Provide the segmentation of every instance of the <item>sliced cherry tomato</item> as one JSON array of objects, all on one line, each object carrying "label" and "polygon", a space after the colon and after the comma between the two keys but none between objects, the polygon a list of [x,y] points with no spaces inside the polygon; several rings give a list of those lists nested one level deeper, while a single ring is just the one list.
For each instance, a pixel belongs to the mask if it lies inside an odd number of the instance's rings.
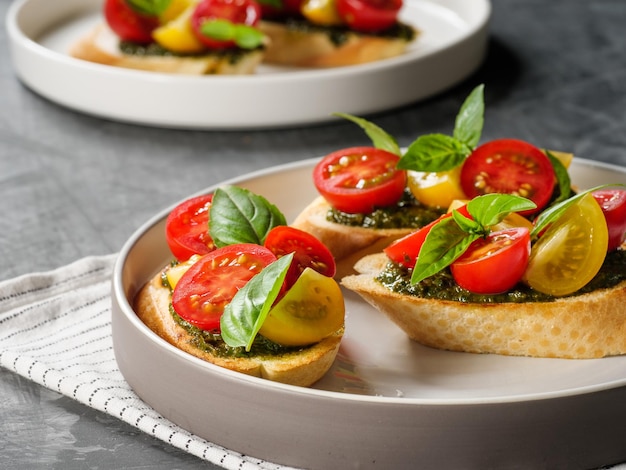
[{"label": "sliced cherry tomato", "polygon": [[616,189],[609,189],[605,190],[599,190],[591,193],[599,204],[604,214],[607,223],[609,240],[608,243],[608,252],[617,249],[626,239],[626,190]]},{"label": "sliced cherry tomato", "polygon": [[[417,258],[427,235],[433,227],[444,218],[448,218],[452,216],[452,212],[448,212],[432,222],[418,230],[407,235],[393,242],[382,250],[390,260],[398,264],[411,269],[415,266]],[[465,205],[455,208],[458,212],[467,217],[471,217]]]},{"label": "sliced cherry tomato", "polygon": [[334,277],[336,270],[336,264],[333,255],[325,245],[313,235],[296,228],[288,226],[278,226],[270,230],[263,244],[279,258],[290,253],[294,253],[294,257],[286,277],[286,284],[288,288],[293,285],[304,270],[308,267],[328,277]]},{"label": "sliced cherry tomato", "polygon": [[240,289],[255,275],[277,259],[273,253],[263,246],[252,244],[233,244],[215,250],[204,256],[191,266],[178,282],[172,294],[172,305],[177,314],[192,325],[204,330],[212,330],[219,329],[220,319],[226,306]]},{"label": "sliced cherry tomato", "polygon": [[502,193],[518,195],[532,200],[537,205],[537,209],[520,213],[525,216],[538,212],[548,203],[552,195],[555,183],[555,172],[549,159],[540,149],[523,141],[511,139],[501,139],[489,142],[476,148],[463,164],[461,172],[461,186],[465,194],[470,198],[489,193]]},{"label": "sliced cherry tomato", "polygon": [[104,16],[107,23],[116,35],[122,40],[129,41],[141,44],[147,44],[153,41],[151,34],[154,29],[159,25],[159,17],[144,15],[136,11],[130,6],[126,0],[106,0],[104,7]]},{"label": "sliced cherry tomato", "polygon": [[466,197],[460,185],[460,181],[461,165],[451,170],[442,172],[429,172],[407,171],[407,185],[414,197],[423,204],[432,207],[447,208],[454,200],[461,199],[465,199]]},{"label": "sliced cherry tomato", "polygon": [[320,341],[340,329],[344,325],[345,306],[340,287],[334,279],[323,275],[310,268],[306,268],[296,282],[280,301],[272,307],[259,332],[263,336],[279,344],[289,346],[296,346],[312,344]]},{"label": "sliced cherry tomato", "polygon": [[339,14],[347,25],[352,29],[363,32],[377,32],[385,30],[394,25],[397,21],[398,14],[403,4],[403,0],[337,0],[337,9]]},{"label": "sliced cherry tomato", "polygon": [[261,18],[261,10],[259,4],[254,0],[202,0],[197,6],[191,18],[192,28],[198,38],[206,47],[214,49],[220,49],[236,47],[235,41],[230,40],[224,41],[212,38],[203,34],[201,30],[203,23],[210,20],[226,20],[236,24],[243,24],[249,26],[255,26]]},{"label": "sliced cherry tomato", "polygon": [[194,254],[206,254],[216,248],[208,232],[208,224],[210,207],[212,199],[212,195],[204,195],[189,199],[180,204],[171,211],[166,220],[166,240],[171,251],[178,260],[184,261]]},{"label": "sliced cherry tomato", "polygon": [[406,172],[395,168],[400,157],[390,152],[372,147],[353,147],[334,152],[323,158],[315,167],[313,171],[313,178],[316,188],[329,204],[338,210],[348,213],[371,213],[375,208],[390,206],[396,204],[402,196],[406,185]]},{"label": "sliced cherry tomato", "polygon": [[588,194],[566,210],[560,218],[553,222],[532,248],[528,267],[524,276],[524,281],[535,290],[555,296],[561,296],[571,294],[584,286],[597,274],[605,259],[608,243],[608,231],[602,210],[592,194]]},{"label": "sliced cherry tomato", "polygon": [[487,237],[476,240],[461,257],[451,264],[450,269],[455,280],[459,286],[474,293],[483,294],[496,294],[508,291],[520,281],[527,267],[531,248],[530,241],[530,232],[528,228],[524,227],[491,232]]}]

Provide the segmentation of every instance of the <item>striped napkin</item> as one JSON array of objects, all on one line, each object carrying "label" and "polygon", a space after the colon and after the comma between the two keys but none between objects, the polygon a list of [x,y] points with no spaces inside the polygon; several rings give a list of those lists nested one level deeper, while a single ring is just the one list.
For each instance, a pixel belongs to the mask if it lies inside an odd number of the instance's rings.
[{"label": "striped napkin", "polygon": [[286,467],[236,453],[195,436],[167,420],[140,399],[127,384],[117,366],[114,355],[111,334],[111,316],[110,279],[116,255],[98,257],[87,257],[54,271],[30,274],[0,283],[0,365],[26,378],[93,408],[118,418],[141,430],[178,448],[221,467],[234,470],[269,469],[286,469]]}]

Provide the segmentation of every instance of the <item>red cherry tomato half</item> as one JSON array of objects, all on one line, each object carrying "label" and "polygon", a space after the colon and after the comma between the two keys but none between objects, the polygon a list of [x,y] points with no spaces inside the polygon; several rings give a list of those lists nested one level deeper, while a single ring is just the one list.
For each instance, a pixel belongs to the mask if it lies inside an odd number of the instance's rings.
[{"label": "red cherry tomato half", "polygon": [[626,239],[626,190],[613,189],[594,191],[592,194],[601,207],[606,220],[609,235],[608,252],[617,249]]},{"label": "red cherry tomato half", "polygon": [[226,306],[240,289],[255,275],[277,259],[273,253],[263,246],[252,244],[235,244],[217,249],[204,256],[190,267],[186,273],[179,280],[172,294],[172,305],[177,314],[186,321],[203,330],[214,330],[219,329],[220,319]]},{"label": "red cherry tomato half", "polygon": [[129,41],[141,44],[147,44],[153,42],[151,34],[154,29],[159,26],[159,21],[157,17],[144,15],[132,9],[125,0],[106,0],[104,7],[104,16],[107,23],[116,35],[122,40]]},{"label": "red cherry tomato half", "polygon": [[227,20],[233,23],[242,24],[249,26],[255,26],[261,18],[261,9],[259,4],[254,0],[202,0],[197,6],[192,15],[191,20],[192,29],[197,38],[208,48],[217,49],[236,47],[235,42],[230,40],[224,41],[208,37],[202,33],[201,29],[202,25],[205,21],[218,19]]},{"label": "red cherry tomato half", "polygon": [[321,195],[336,209],[348,213],[371,213],[375,208],[390,206],[396,204],[402,196],[406,183],[406,172],[396,168],[399,157],[392,153],[372,147],[353,147],[334,152],[323,158],[316,166],[313,171],[314,184]]},{"label": "red cherry tomato half", "polygon": [[347,25],[353,30],[369,33],[379,32],[388,29],[396,23],[398,14],[403,4],[402,0],[337,0],[335,5],[340,16]]},{"label": "red cherry tomato half", "polygon": [[[414,268],[418,256],[422,246],[428,234],[433,227],[435,225],[443,219],[453,216],[451,212],[443,215],[436,220],[418,230],[407,235],[393,242],[382,250],[391,261],[410,269]],[[456,210],[466,217],[471,218],[466,206],[461,206]]]},{"label": "red cherry tomato half", "polygon": [[329,277],[334,277],[336,270],[336,264],[333,256],[327,247],[313,235],[293,227],[287,226],[279,226],[270,230],[263,244],[279,258],[290,253],[294,253],[294,258],[287,274],[286,280],[286,284],[288,288],[293,285],[305,268],[310,267],[319,273]]},{"label": "red cherry tomato half", "polygon": [[493,232],[486,237],[476,240],[461,257],[451,264],[450,268],[455,281],[463,288],[475,293],[484,294],[496,294],[504,292],[514,287],[521,279],[527,267],[530,254],[530,233],[527,227],[509,229]]},{"label": "red cherry tomato half", "polygon": [[461,172],[461,185],[464,192],[470,199],[483,194],[496,193],[515,194],[529,199],[536,203],[538,209],[519,213],[525,215],[536,213],[546,206],[552,195],[555,183],[555,175],[553,167],[547,156],[538,148],[523,141],[512,139],[501,139],[489,142],[476,148],[463,164]]},{"label": "red cherry tomato half", "polygon": [[198,254],[202,255],[208,253],[213,250],[215,246],[208,232],[208,224],[210,207],[212,199],[212,195],[202,195],[185,201],[174,208],[167,217],[165,230],[166,234],[166,240],[171,251],[176,258],[181,261],[185,261],[193,255]]}]

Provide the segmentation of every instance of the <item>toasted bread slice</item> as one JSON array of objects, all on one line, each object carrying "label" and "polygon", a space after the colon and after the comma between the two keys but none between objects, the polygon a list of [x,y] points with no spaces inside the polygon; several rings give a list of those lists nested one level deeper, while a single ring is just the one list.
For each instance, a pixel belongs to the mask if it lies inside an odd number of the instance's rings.
[{"label": "toasted bread slice", "polygon": [[346,30],[339,35],[331,29],[302,26],[302,22],[291,23],[264,20],[259,23],[259,29],[270,39],[263,62],[271,64],[304,67],[334,67],[366,63],[398,56],[404,53],[408,45],[414,38],[417,33],[412,29],[412,34],[395,36],[369,35]]},{"label": "toasted bread slice", "polygon": [[312,201],[296,218],[291,225],[314,235],[327,246],[337,260],[341,260],[357,252],[362,254],[372,253],[381,249],[392,241],[414,231],[414,228],[400,228],[380,229],[350,226],[332,222],[327,220],[327,214],[331,207],[323,197],[319,196]]},{"label": "toasted bread slice", "polygon": [[322,377],[332,365],[337,354],[343,334],[343,329],[314,345],[280,355],[255,356],[234,358],[218,356],[194,346],[192,335],[175,321],[169,310],[171,294],[169,288],[163,286],[160,273],[144,286],[139,292],[135,300],[135,311],[140,319],[153,331],[168,342],[183,351],[203,360],[234,371],[283,383],[301,386],[310,386]]},{"label": "toasted bread slice", "polygon": [[147,71],[187,75],[206,75],[211,74],[230,75],[253,74],[263,57],[263,49],[256,49],[248,51],[238,51],[231,53],[208,51],[204,54],[184,56],[180,55],[126,54],[120,50],[118,37],[104,24],[100,24],[87,35],[74,44],[70,51],[70,56],[95,63],[125,68]]},{"label": "toasted bread slice", "polygon": [[561,358],[598,358],[626,353],[626,280],[611,288],[597,290],[590,293],[558,299],[550,302],[504,303],[466,303],[451,301],[425,299],[393,292],[375,280],[376,275],[383,269],[388,260],[383,253],[364,257],[354,267],[360,274],[345,277],[342,281],[343,286],[358,293],[370,304],[384,313],[414,340],[424,345],[440,349],[477,353],[492,353],[504,355]]}]

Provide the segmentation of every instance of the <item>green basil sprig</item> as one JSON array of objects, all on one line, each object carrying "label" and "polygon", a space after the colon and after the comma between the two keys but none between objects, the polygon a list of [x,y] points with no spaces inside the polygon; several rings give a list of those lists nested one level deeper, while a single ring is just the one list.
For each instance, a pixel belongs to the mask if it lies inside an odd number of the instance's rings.
[{"label": "green basil sprig", "polygon": [[472,152],[479,142],[484,123],[484,85],[481,84],[475,88],[465,100],[457,115],[452,136],[436,133],[421,136],[410,145],[398,164],[398,168],[409,170],[432,172],[448,171],[460,165]]},{"label": "green basil sprig", "polygon": [[250,279],[237,293],[226,307],[220,320],[221,336],[225,343],[232,347],[245,347],[246,351],[249,351],[255,338],[259,331],[280,291],[293,257],[293,253],[280,258],[265,268],[261,272]]},{"label": "green basil sprig", "polygon": [[467,204],[467,209],[472,218],[468,218],[456,210],[452,212],[452,217],[445,218],[433,226],[423,243],[412,274],[411,283],[415,284],[435,274],[450,265],[464,253],[474,241],[489,234],[491,226],[500,222],[508,215],[513,212],[520,212],[536,208],[536,204],[528,199],[513,195],[492,193],[476,197]]},{"label": "green basil sprig", "polygon": [[280,225],[286,225],[286,218],[278,208],[263,197],[243,188],[235,186],[225,186],[216,190],[212,200],[209,219],[209,233],[217,248],[237,243],[252,243],[262,245],[269,231],[273,228]]},{"label": "green basil sprig", "polygon": [[396,139],[381,128],[375,124],[362,118],[344,113],[332,113],[335,115],[351,121],[355,123],[361,127],[372,141],[375,147],[387,151],[396,155],[401,156],[401,151]]},{"label": "green basil sprig", "polygon": [[540,214],[535,221],[533,229],[531,232],[531,238],[535,238],[539,236],[539,234],[551,224],[560,218],[567,209],[582,198],[589,193],[609,187],[626,187],[624,184],[604,184],[581,192],[565,200],[551,206]]},{"label": "green basil sprig", "polygon": [[157,16],[163,13],[169,6],[172,0],[126,0],[128,4],[131,8],[139,13],[150,16]]},{"label": "green basil sprig", "polygon": [[243,24],[235,23],[222,19],[211,19],[203,22],[200,28],[202,34],[210,38],[220,41],[234,41],[237,46],[243,49],[254,49],[263,44],[264,36],[262,32],[254,27]]},{"label": "green basil sprig", "polygon": [[559,159],[554,156],[551,152],[546,150],[546,154],[551,162],[552,166],[554,170],[557,181],[557,185],[559,189],[559,196],[551,204],[555,204],[565,200],[570,197],[571,191],[571,179],[569,175],[568,171]]}]

